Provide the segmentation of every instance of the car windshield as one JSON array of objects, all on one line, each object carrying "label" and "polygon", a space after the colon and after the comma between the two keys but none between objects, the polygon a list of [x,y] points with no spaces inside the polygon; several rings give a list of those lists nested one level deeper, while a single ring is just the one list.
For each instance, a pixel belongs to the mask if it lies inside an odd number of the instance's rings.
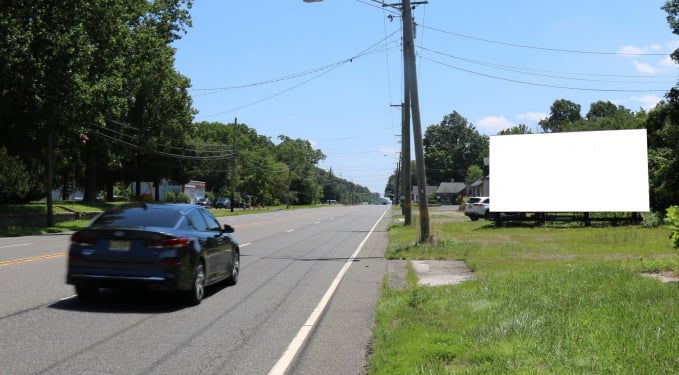
[{"label": "car windshield", "polygon": [[91,225],[91,227],[153,227],[174,228],[182,216],[179,212],[160,206],[145,205],[141,206],[131,206],[119,207],[106,212],[97,218]]}]

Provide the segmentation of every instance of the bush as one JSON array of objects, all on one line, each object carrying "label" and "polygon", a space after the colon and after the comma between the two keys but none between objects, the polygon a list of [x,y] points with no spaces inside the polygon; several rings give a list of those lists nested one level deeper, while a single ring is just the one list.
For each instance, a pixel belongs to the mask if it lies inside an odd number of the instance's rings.
[{"label": "bush", "polygon": [[672,206],[667,209],[667,214],[664,221],[667,226],[671,231],[670,239],[672,240],[672,243],[675,248],[679,248],[679,206]]},{"label": "bush", "polygon": [[0,147],[0,204],[15,203],[23,202],[25,197],[31,189],[31,178],[23,162],[17,157],[13,157],[9,155],[4,147]]},{"label": "bush", "polygon": [[170,202],[179,203],[190,203],[190,198],[188,194],[183,192],[177,193],[173,191],[169,191],[166,195],[166,201]]},{"label": "bush", "polygon": [[646,228],[652,228],[661,226],[663,222],[661,214],[657,212],[645,212],[641,214],[642,218],[642,226]]}]

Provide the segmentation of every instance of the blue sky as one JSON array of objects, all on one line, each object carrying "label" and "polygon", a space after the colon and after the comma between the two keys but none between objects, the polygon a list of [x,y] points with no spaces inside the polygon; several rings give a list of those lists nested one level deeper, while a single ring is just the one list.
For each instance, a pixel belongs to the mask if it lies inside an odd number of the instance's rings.
[{"label": "blue sky", "polygon": [[[232,122],[236,119],[275,141],[279,135],[308,140],[328,157],[319,166],[374,192],[383,193],[389,176],[396,169],[400,147],[400,108],[403,86],[400,13],[384,9],[373,0],[327,0],[311,4],[298,0],[198,0],[191,10],[193,25],[176,45],[176,69],[191,79],[196,121]],[[432,0],[415,8],[418,83],[423,131],[456,110],[486,136],[521,123],[537,132],[539,119],[546,117],[553,101],[565,98],[581,105],[584,116],[592,102],[605,99],[633,110],[652,108],[677,81],[677,66],[666,56],[679,45],[671,32],[661,8],[665,0],[607,0],[562,2],[538,0],[507,0],[475,1]]]}]

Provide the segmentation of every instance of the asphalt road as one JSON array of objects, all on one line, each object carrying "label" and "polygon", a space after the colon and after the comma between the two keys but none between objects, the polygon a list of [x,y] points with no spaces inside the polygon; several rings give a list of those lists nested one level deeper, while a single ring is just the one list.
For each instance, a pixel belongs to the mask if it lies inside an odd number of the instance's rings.
[{"label": "asphalt road", "polygon": [[199,306],[186,307],[169,294],[111,292],[94,303],[84,303],[74,296],[73,288],[65,283],[65,253],[70,238],[67,234],[0,239],[0,374],[264,374],[283,373],[306,374],[359,374],[364,372],[374,318],[375,303],[387,265],[382,258],[387,242],[388,206],[335,206],[327,208],[279,211],[220,218],[222,222],[234,225],[241,248],[241,276],[237,286],[208,288],[208,297]]}]

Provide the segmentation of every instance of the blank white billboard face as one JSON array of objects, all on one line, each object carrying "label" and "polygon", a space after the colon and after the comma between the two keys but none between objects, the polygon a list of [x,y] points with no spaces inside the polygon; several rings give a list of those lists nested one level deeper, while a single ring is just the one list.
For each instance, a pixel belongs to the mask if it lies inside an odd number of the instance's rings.
[{"label": "blank white billboard face", "polygon": [[496,136],[490,137],[490,152],[489,156],[491,211],[498,212],[644,212],[649,211],[647,148],[646,129],[636,130],[624,130]]}]

